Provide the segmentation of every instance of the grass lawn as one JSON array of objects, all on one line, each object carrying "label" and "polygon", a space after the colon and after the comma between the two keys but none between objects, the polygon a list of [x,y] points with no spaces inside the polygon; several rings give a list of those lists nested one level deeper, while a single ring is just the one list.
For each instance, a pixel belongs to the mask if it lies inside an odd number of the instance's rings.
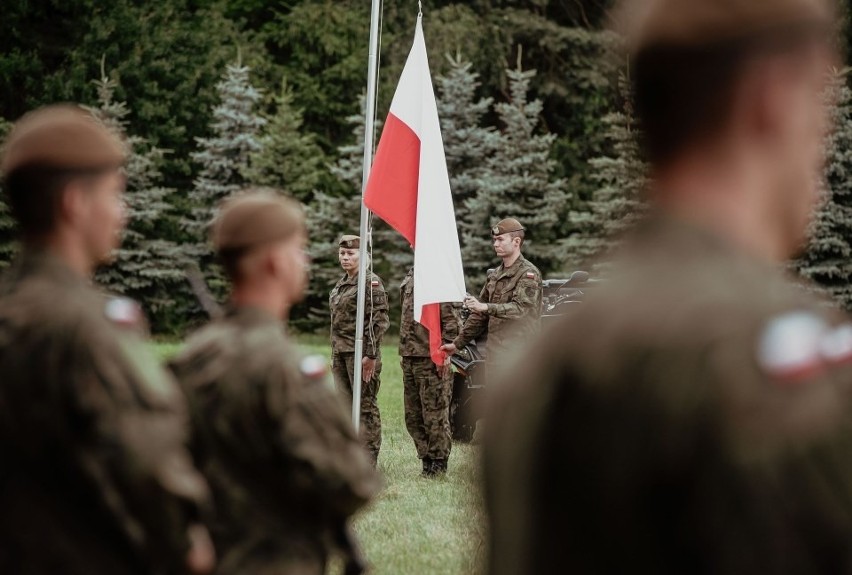
[{"label": "grass lawn", "polygon": [[[378,464],[385,477],[385,490],[373,506],[359,516],[355,525],[374,575],[466,575],[475,573],[484,554],[477,458],[477,447],[455,443],[450,460],[450,471],[445,479],[430,480],[419,478],[420,465],[412,442],[405,429],[401,371],[395,344],[383,346],[382,385],[379,396],[383,427],[383,444]],[[307,353],[330,356],[330,348],[320,338],[303,338],[302,344]],[[176,352],[180,345],[171,343],[156,343],[156,351],[163,359]]]}]

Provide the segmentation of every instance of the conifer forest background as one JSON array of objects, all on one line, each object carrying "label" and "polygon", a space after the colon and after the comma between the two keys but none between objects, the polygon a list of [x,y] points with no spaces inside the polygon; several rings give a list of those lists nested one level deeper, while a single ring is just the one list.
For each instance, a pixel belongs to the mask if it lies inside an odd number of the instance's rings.
[{"label": "conifer forest background", "polygon": [[[220,199],[250,184],[283,189],[306,204],[311,240],[312,276],[308,299],[293,314],[293,324],[305,332],[327,327],[327,294],[340,274],[336,260],[337,236],[358,231],[370,0],[5,0],[0,18],[0,136],[27,110],[49,102],[81,102],[127,138],[133,152],[128,166],[128,202],[131,224],[115,263],[98,274],[108,289],[135,297],[146,305],[155,333],[178,334],[204,318],[185,277],[185,269],[198,265],[219,297],[225,290],[206,243],[205,227]],[[469,291],[476,294],[494,260],[488,228],[501,217],[518,217],[530,231],[524,253],[550,278],[565,275],[611,247],[614,237],[640,215],[645,173],[637,152],[625,63],[617,56],[620,39],[606,28],[606,13],[613,0],[423,0],[424,29],[437,96]],[[814,223],[811,242],[793,269],[817,283],[847,309],[852,309],[852,94],[846,69],[837,70],[826,105],[831,105],[839,128],[826,140],[825,202]],[[417,0],[384,0],[377,118],[384,118],[412,41]],[[410,248],[383,223],[375,221],[373,265],[393,297],[411,259]],[[0,200],[0,268],[7,265],[15,253],[14,222]],[[852,33],[846,17],[839,41],[848,62],[852,56]]]}]

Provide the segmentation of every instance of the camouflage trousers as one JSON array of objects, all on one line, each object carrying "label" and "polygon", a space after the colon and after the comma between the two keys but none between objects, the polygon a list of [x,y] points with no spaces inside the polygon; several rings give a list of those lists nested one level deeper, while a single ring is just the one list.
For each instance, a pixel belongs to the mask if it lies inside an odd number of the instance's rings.
[{"label": "camouflage trousers", "polygon": [[[362,382],[360,421],[360,436],[376,462],[382,442],[381,431],[381,421],[377,398],[380,386],[380,379],[382,364],[380,355],[377,360],[374,376],[370,381]],[[342,353],[334,352],[332,358],[332,373],[337,390],[348,398],[348,405],[351,406],[352,400],[354,377],[354,353]]]},{"label": "camouflage trousers", "polygon": [[419,458],[448,459],[452,443],[449,415],[449,409],[452,392],[452,373],[449,369],[446,378],[439,378],[435,365],[430,358],[412,357],[403,357],[401,361],[403,375],[405,419],[407,429],[414,442]]}]

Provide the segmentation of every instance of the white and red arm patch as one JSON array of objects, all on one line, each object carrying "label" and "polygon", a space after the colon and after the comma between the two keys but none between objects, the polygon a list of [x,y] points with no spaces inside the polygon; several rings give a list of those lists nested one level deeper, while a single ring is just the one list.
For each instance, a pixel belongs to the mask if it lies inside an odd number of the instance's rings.
[{"label": "white and red arm patch", "polygon": [[758,364],[765,373],[780,383],[797,383],[822,375],[836,365],[852,361],[852,325],[844,325],[835,328],[829,325],[822,317],[809,312],[799,311],[789,313],[775,318],[768,323],[761,334],[758,344],[757,355]]}]

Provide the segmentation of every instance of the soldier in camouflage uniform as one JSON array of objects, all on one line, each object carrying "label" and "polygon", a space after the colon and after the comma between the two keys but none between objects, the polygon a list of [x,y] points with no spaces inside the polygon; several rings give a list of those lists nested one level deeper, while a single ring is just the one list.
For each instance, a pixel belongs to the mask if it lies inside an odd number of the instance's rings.
[{"label": "soldier in camouflage uniform", "polygon": [[[436,366],[430,355],[429,331],[414,320],[414,276],[412,267],[400,287],[402,307],[399,350],[403,374],[405,417],[406,427],[415,444],[418,457],[422,462],[422,476],[431,477],[446,473],[452,442],[449,418],[449,407],[452,394],[453,373],[449,365]],[[445,303],[440,306],[442,340],[451,341],[458,335],[458,319],[451,304]]]},{"label": "soldier in camouflage uniform", "polygon": [[[360,240],[359,236],[345,235],[339,241],[339,260],[345,273],[330,292],[329,301],[331,320],[332,371],[337,389],[352,402],[357,311],[357,293]],[[375,462],[377,462],[382,440],[381,433],[381,421],[377,398],[380,386],[381,363],[381,341],[389,326],[387,297],[381,278],[372,272],[366,283],[366,308],[364,320],[364,356],[360,368],[362,372],[361,413],[361,435]]]},{"label": "soldier in camouflage uniform", "polygon": [[621,19],[637,28],[628,35],[635,106],[643,133],[643,148],[652,165],[653,216],[625,242],[608,284],[533,345],[525,363],[508,376],[493,410],[502,424],[486,430],[484,457],[490,540],[490,575],[633,573],[680,574],[832,574],[852,572],[852,364],[852,322],[813,298],[781,274],[782,260],[800,247],[816,200],[827,114],[822,100],[834,58],[830,42],[834,12],[825,0],[629,0],[623,6],[639,10]]},{"label": "soldier in camouflage uniform", "polygon": [[472,341],[487,336],[486,355],[495,360],[507,350],[511,341],[523,341],[535,335],[540,326],[542,295],[542,280],[540,271],[522,255],[521,251],[526,231],[516,219],[503,219],[491,229],[492,239],[496,254],[502,259],[502,264],[490,273],[478,299],[468,295],[464,305],[473,312],[465,322],[460,333],[453,342],[441,348],[451,355]]},{"label": "soldier in camouflage uniform", "polygon": [[200,518],[208,503],[207,486],[185,450],[185,409],[179,389],[150,353],[143,338],[145,327],[140,308],[131,300],[107,297],[90,285],[94,267],[109,260],[124,224],[122,197],[125,185],[123,145],[87,112],[70,105],[46,107],[23,117],[9,134],[0,166],[9,203],[23,233],[23,250],[0,282],[0,559],[0,573],[20,575],[114,575],[210,572],[216,557]]},{"label": "soldier in camouflage uniform", "polygon": [[308,273],[304,250],[306,236],[301,208],[297,203],[269,192],[255,191],[227,201],[213,227],[213,243],[234,286],[226,315],[194,334],[171,366],[188,396],[194,423],[193,451],[212,488],[218,514],[210,527],[221,558],[220,574],[321,575],[325,572],[330,542],[336,541],[348,518],[375,495],[381,484],[350,422],[342,402],[327,380],[325,362],[317,357],[303,357],[287,337],[284,325],[290,306],[302,298]]}]

